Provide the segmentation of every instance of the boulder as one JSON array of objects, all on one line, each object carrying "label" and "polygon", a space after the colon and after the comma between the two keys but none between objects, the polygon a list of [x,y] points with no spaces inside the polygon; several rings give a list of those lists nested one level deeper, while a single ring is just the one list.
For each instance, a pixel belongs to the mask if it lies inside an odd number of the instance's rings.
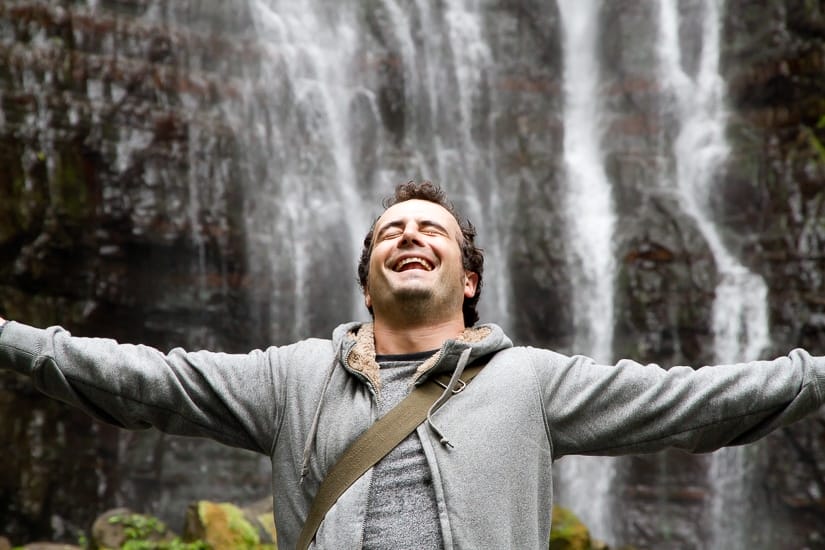
[{"label": "boulder", "polygon": [[177,537],[163,522],[150,515],[136,513],[127,508],[117,508],[108,511],[97,518],[92,527],[92,547],[100,550],[121,548],[127,541],[136,540],[159,543],[171,541]]}]

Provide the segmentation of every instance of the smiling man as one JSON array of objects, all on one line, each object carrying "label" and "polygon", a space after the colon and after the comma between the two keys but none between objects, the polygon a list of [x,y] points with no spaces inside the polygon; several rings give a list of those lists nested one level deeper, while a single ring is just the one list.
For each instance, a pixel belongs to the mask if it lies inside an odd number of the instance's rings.
[{"label": "smiling man", "polygon": [[[152,348],[119,344],[111,340],[76,338],[57,326],[43,330],[17,322],[0,323],[0,366],[28,375],[42,392],[77,406],[105,421],[130,429],[153,427],[172,433],[205,437],[262,453],[271,458],[274,511],[280,548],[294,548],[323,479],[352,442],[381,418],[395,418],[393,409],[413,388],[434,387],[433,380],[450,379],[422,422],[334,500],[311,541],[315,548],[339,549],[546,548],[550,528],[553,461],[568,454],[609,455],[650,452],[672,447],[698,452],[753,441],[820,408],[825,394],[825,359],[797,350],[775,360],[705,368],[673,367],[668,370],[623,359],[614,365],[601,365],[588,358],[514,345],[496,324],[478,324],[477,306],[483,278],[483,257],[472,226],[454,211],[441,189],[428,182],[399,185],[365,239],[357,274],[374,322],[340,324],[329,340],[311,339],[241,355],[175,350],[165,354]],[[470,385],[464,384],[466,366],[486,362]]]},{"label": "smiling man", "polygon": [[[374,314],[377,353],[408,353],[438,348],[444,340],[457,336],[465,327],[463,304],[465,300],[475,298],[479,287],[481,265],[464,265],[462,250],[473,246],[465,239],[456,217],[441,204],[421,199],[402,200],[388,208],[376,222],[365,243],[368,269],[361,277],[366,306]],[[434,188],[424,187],[435,200],[445,200]],[[468,228],[468,240],[474,237],[472,230]],[[399,191],[399,196],[404,197],[403,186]]]}]

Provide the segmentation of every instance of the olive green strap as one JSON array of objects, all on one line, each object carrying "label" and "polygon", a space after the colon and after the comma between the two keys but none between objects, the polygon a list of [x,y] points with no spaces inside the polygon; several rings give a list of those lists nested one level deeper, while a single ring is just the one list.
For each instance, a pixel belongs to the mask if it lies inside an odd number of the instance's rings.
[{"label": "olive green strap", "polygon": [[[322,482],[314,499],[298,540],[297,549],[304,550],[308,548],[327,512],[342,494],[360,477],[416,429],[427,417],[428,410],[443,392],[445,388],[433,379],[429,382],[414,388],[408,396],[376,422],[344,451],[340,458],[330,469]],[[463,371],[461,379],[465,385],[481,371],[485,364],[469,366]],[[456,393],[465,387],[461,386]]]}]

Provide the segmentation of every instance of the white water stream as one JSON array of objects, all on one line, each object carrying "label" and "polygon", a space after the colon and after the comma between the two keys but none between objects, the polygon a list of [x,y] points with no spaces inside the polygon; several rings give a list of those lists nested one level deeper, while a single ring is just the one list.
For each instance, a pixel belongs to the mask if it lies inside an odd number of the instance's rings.
[{"label": "white water stream", "polygon": [[[660,49],[661,81],[671,88],[676,116],[681,127],[672,148],[676,165],[672,180],[681,198],[684,209],[695,221],[711,250],[718,272],[718,280],[713,307],[713,321],[715,361],[725,363],[756,359],[769,347],[766,285],[762,279],[742,265],[727,248],[711,212],[711,201],[720,165],[728,153],[726,137],[725,84],[719,72],[719,48],[722,0],[705,0],[701,25],[702,49],[696,73],[692,75],[685,70],[679,40],[680,19],[676,0],[661,0],[660,19]],[[758,480],[753,479],[747,458],[748,448],[725,448],[712,455],[709,475],[714,489],[711,512],[713,519],[712,536],[714,548],[745,549],[748,539],[749,495]]]},{"label": "white water stream", "polygon": [[[328,10],[323,2],[299,3],[275,0],[252,0],[251,5],[259,45],[263,50],[262,62],[246,81],[245,98],[249,105],[250,147],[261,156],[257,166],[259,173],[250,175],[248,181],[259,187],[248,207],[247,227],[251,249],[255,250],[253,271],[271,278],[275,289],[270,308],[273,336],[295,339],[305,337],[312,331],[310,316],[317,305],[309,294],[310,279],[324,277],[326,286],[334,282],[333,274],[321,271],[335,264],[348,282],[352,280],[353,259],[357,257],[369,217],[363,207],[354,173],[351,137],[350,108],[355,96],[371,93],[359,87],[352,77],[358,41],[354,20],[356,9]],[[362,301],[350,293],[349,303],[339,303],[340,315],[363,319],[365,313]],[[349,295],[339,290],[337,296]]]},{"label": "white water stream", "polygon": [[[574,323],[576,327],[575,352],[587,354],[603,364],[612,362],[614,310],[613,304],[615,273],[614,248],[615,216],[610,182],[605,172],[602,144],[603,121],[597,52],[599,3],[574,0],[558,0],[563,29],[564,71],[564,155],[567,223],[566,228],[571,251]],[[615,473],[615,458],[570,456],[558,462],[559,502],[571,508],[586,523],[597,538],[610,542],[614,539],[610,518],[613,513],[610,498],[610,490]]]}]

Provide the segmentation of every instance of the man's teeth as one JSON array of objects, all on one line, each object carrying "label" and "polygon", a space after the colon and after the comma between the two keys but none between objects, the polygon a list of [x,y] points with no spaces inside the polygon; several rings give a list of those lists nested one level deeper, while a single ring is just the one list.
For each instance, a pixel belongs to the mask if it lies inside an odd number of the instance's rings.
[{"label": "man's teeth", "polygon": [[426,260],[422,258],[414,257],[406,258],[400,261],[396,264],[395,269],[397,271],[401,270],[404,266],[413,263],[417,263],[423,266],[427,271],[431,271],[433,268],[431,264]]}]

